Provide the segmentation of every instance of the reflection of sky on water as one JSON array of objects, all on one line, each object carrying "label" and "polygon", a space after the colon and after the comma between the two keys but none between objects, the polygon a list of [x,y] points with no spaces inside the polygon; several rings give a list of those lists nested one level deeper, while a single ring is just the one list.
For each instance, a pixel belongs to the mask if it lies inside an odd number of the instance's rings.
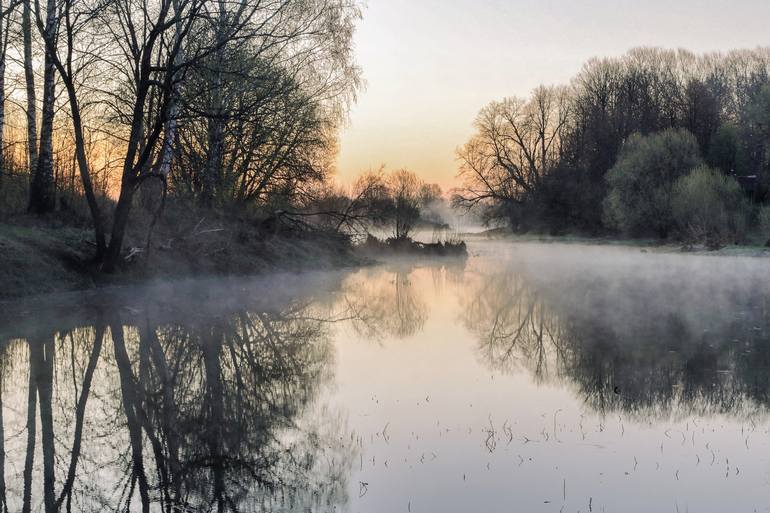
[{"label": "reflection of sky on water", "polygon": [[[53,497],[74,510],[126,509],[139,511],[181,504],[195,511],[528,511],[765,511],[770,501],[770,428],[766,412],[770,394],[770,301],[764,297],[770,281],[766,260],[643,253],[639,249],[477,242],[467,263],[401,263],[370,267],[351,272],[184,284],[114,292],[109,302],[92,296],[63,303],[23,305],[2,322],[3,432],[8,503],[12,510],[22,509],[27,484],[32,509],[44,511],[46,426],[54,432]],[[32,472],[25,478],[30,369],[42,394],[34,394],[35,424]],[[73,485],[67,486],[83,393],[88,391]],[[52,425],[39,412],[51,411]],[[120,328],[122,342],[109,334]],[[95,341],[103,328],[102,348]]]},{"label": "reflection of sky on water", "polygon": [[[336,390],[331,400],[349,410],[351,428],[362,434],[365,449],[350,481],[351,511],[560,511],[640,511],[762,511],[770,501],[770,463],[765,401],[767,394],[767,320],[761,294],[766,265],[763,260],[640,254],[638,250],[583,248],[528,245],[512,249],[496,244],[471,247],[476,255],[461,273],[427,267],[406,272],[417,302],[428,305],[423,329],[408,337],[386,336],[376,342],[362,343],[356,330],[341,330],[337,344]],[[394,283],[398,269],[385,269],[380,280]],[[357,497],[361,481],[368,483],[364,497]],[[347,281],[371,280],[371,271]],[[381,434],[387,425],[387,442]]]}]

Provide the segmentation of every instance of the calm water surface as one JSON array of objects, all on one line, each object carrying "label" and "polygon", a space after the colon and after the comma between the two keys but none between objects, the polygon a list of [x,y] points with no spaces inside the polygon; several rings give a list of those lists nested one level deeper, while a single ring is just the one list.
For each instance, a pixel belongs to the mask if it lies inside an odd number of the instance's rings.
[{"label": "calm water surface", "polygon": [[251,280],[201,281],[55,297],[4,306],[0,319],[2,430],[0,498],[13,511],[548,512],[737,512],[770,511],[770,263],[762,259],[644,253],[640,249],[477,242],[466,262],[388,264],[355,271],[274,276]]}]

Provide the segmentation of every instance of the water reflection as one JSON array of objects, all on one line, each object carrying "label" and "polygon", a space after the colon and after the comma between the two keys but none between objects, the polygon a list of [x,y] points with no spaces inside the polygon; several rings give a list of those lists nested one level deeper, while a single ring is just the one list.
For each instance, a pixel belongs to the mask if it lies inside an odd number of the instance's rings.
[{"label": "water reflection", "polygon": [[495,371],[512,372],[519,366],[528,367],[539,381],[550,377],[553,367],[559,363],[558,355],[563,352],[561,326],[558,318],[545,304],[540,293],[527,283],[520,273],[505,272],[482,276],[478,284],[472,289],[464,308],[465,325],[479,338],[478,350],[483,362]]},{"label": "water reflection", "polygon": [[[661,268],[635,269],[635,273],[619,275],[600,265],[581,267],[518,270],[509,269],[481,274],[464,304],[463,323],[477,336],[480,359],[491,369],[502,373],[525,369],[539,381],[571,385],[588,406],[598,412],[623,411],[649,416],[721,413],[734,414],[768,406],[770,396],[770,302],[762,287],[764,280],[752,281],[749,275],[740,280],[704,269],[681,273],[687,261],[676,261],[677,270],[664,267],[670,257],[658,257]],[[718,259],[708,263],[718,269]]]},{"label": "water reflection", "polygon": [[[0,317],[0,513],[8,511],[408,511],[417,500],[423,511],[467,511],[484,502],[487,511],[510,510],[510,493],[519,493],[522,510],[535,511],[560,494],[566,511],[623,504],[632,493],[630,471],[648,465],[632,486],[662,486],[688,479],[699,491],[729,474],[736,491],[746,491],[745,504],[756,506],[766,465],[757,458],[767,433],[766,414],[770,400],[770,299],[766,298],[770,277],[761,262],[659,255],[535,249],[495,247],[459,266],[448,263],[398,264],[368,268],[346,274],[324,273],[216,283],[197,282],[72,296],[5,308]],[[649,497],[633,495],[641,512],[661,504]],[[572,504],[561,487],[567,482],[574,491]],[[682,436],[664,449],[673,428]]]},{"label": "water reflection", "polygon": [[[407,339],[421,332],[430,314],[430,300],[444,293],[446,283],[455,286],[463,282],[465,261],[448,260],[428,263],[418,267],[413,263],[402,262],[358,273],[346,281],[342,302],[350,314],[351,323],[357,334],[365,339],[381,341],[386,338]],[[430,287],[425,287],[424,283],[416,284],[414,277],[415,271],[427,271],[431,278]]]},{"label": "water reflection", "polygon": [[[305,511],[307,507],[331,509],[346,502],[346,476],[356,450],[341,416],[312,404],[320,388],[328,379],[333,353],[326,320],[318,317],[305,299],[267,307],[210,315],[203,308],[181,323],[149,309],[107,308],[79,320],[83,326],[61,331],[57,326],[37,327],[27,339],[7,341],[3,347],[1,396],[10,397],[15,418],[2,419],[4,450],[2,496],[3,510],[37,511],[41,501],[43,511],[153,510],[172,511]],[[23,462],[21,476],[6,467],[6,461]],[[317,408],[315,415],[301,421],[303,410]],[[23,398],[19,385],[28,375],[28,386]]]},{"label": "water reflection", "polygon": [[358,334],[366,339],[381,340],[386,337],[405,338],[421,332],[428,315],[428,307],[425,297],[426,292],[414,286],[410,277],[410,267],[403,264],[382,270],[366,272],[358,276],[347,286],[344,299],[350,311],[354,313],[352,324]]}]

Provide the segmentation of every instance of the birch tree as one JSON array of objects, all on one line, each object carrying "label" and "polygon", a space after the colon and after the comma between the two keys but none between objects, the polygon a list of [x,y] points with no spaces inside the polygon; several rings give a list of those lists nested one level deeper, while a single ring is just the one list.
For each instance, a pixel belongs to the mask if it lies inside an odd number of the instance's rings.
[{"label": "birch tree", "polygon": [[[106,239],[103,215],[97,202],[86,152],[86,137],[82,109],[81,91],[77,83],[86,81],[82,75],[103,59],[96,57],[99,45],[105,41],[99,32],[92,30],[94,22],[107,4],[97,2],[94,6],[82,0],[63,0],[61,7],[61,16],[48,17],[43,21],[39,0],[35,0],[36,22],[45,47],[46,59],[57,73],[66,91],[72,125],[75,156],[85,195],[93,222],[96,245],[95,261],[101,261],[106,251]],[[48,0],[47,14],[56,9],[55,0]],[[60,33],[64,36],[65,44],[60,46],[57,41]],[[51,143],[50,138],[46,141],[46,153],[50,150]],[[44,133],[50,128],[45,123],[46,117],[44,108]],[[84,48],[78,48],[79,44],[85,44]],[[41,136],[41,153],[43,146],[43,140]],[[53,174],[53,165],[51,160],[50,165]],[[93,87],[90,92],[94,93]]]},{"label": "birch tree", "polygon": [[36,168],[38,151],[37,144],[37,122],[36,118],[37,114],[36,101],[35,80],[32,53],[32,37],[31,8],[32,0],[22,0],[22,22],[23,54],[23,61],[25,81],[26,101],[27,141],[27,149],[28,157],[27,164],[30,171]]},{"label": "birch tree", "polygon": [[[56,74],[52,49],[47,44],[44,57],[43,96],[41,111],[40,137],[36,163],[34,167],[30,189],[29,211],[40,214],[54,211],[56,201],[53,155],[53,133],[55,109],[55,94]],[[58,33],[58,16],[56,0],[47,0],[45,12],[45,22],[41,28],[42,35],[45,41],[55,41]],[[39,0],[35,0],[35,14],[38,19],[42,18],[41,6]]]}]

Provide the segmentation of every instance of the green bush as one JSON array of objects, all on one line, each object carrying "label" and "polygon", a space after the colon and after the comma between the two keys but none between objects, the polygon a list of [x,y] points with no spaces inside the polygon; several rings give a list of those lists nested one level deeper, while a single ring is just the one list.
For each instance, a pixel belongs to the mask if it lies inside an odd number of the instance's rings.
[{"label": "green bush", "polygon": [[648,136],[632,135],[624,145],[616,163],[607,175],[609,191],[604,203],[604,217],[607,225],[631,236],[650,236],[666,237],[674,227],[673,217],[671,209],[671,193],[674,182],[695,167],[702,164],[696,139],[689,131],[678,129],[668,129]]},{"label": "green bush", "polygon": [[758,209],[757,216],[757,227],[760,233],[760,236],[764,238],[768,245],[770,245],[770,205],[763,205]]},{"label": "green bush", "polygon": [[718,247],[727,243],[737,243],[745,236],[750,207],[738,183],[733,179],[714,169],[704,166],[699,166],[675,182],[672,195],[672,210],[678,233],[686,242],[701,242],[713,247]]}]

